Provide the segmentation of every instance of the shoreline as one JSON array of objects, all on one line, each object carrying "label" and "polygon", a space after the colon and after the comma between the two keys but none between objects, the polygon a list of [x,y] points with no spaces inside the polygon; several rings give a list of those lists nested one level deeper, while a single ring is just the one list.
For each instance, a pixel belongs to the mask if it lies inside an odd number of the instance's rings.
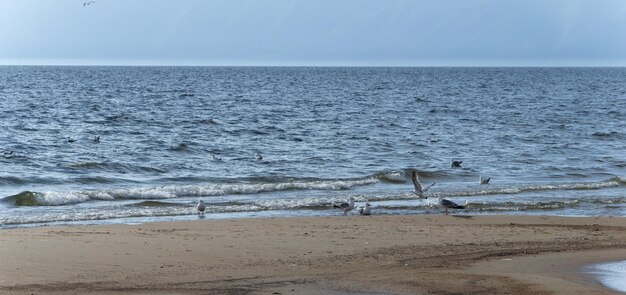
[{"label": "shoreline", "polygon": [[0,230],[0,258],[0,294],[44,293],[73,294],[125,294],[200,294],[204,293],[235,294],[346,294],[373,293],[407,294],[498,293],[527,294],[617,294],[581,270],[586,265],[626,259],[626,217],[576,217],[501,215],[379,215],[375,216],[300,217],[159,222],[131,225],[57,226]]}]

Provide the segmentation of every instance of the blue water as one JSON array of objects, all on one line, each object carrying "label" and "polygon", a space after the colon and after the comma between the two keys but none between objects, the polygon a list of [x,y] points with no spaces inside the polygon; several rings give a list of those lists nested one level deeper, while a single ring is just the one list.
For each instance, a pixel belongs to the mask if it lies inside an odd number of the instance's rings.
[{"label": "blue water", "polygon": [[[329,204],[355,196],[358,206],[369,200],[375,214],[418,214],[439,212],[430,202],[414,199],[409,171],[416,168],[423,184],[438,182],[428,193],[431,197],[442,195],[460,203],[469,201],[468,214],[626,215],[626,68],[344,68],[272,67],[34,67],[0,66],[0,225],[18,226],[65,222],[132,222],[196,218],[194,204],[201,198],[207,203],[208,219],[218,216],[235,217],[313,215],[338,215]],[[478,184],[479,175],[493,178],[488,186]],[[463,161],[463,168],[450,168],[452,158]]]}]

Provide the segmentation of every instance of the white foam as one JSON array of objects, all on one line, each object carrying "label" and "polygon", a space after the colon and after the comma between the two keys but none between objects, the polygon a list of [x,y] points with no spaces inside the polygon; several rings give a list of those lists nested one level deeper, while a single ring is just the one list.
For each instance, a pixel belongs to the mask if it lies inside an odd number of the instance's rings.
[{"label": "white foam", "polygon": [[620,261],[597,265],[593,266],[591,273],[596,276],[601,283],[607,287],[620,292],[626,292],[626,260]]},{"label": "white foam", "polygon": [[37,200],[40,205],[47,205],[51,206],[80,203],[92,200],[137,199],[167,199],[181,197],[201,197],[218,196],[232,194],[254,194],[268,192],[294,190],[345,190],[357,186],[361,186],[380,182],[374,178],[364,179],[340,180],[298,181],[274,183],[238,183],[218,184],[196,185],[173,185],[153,187],[145,187],[114,189],[83,191],[63,191],[65,192],[51,191],[37,193]]}]

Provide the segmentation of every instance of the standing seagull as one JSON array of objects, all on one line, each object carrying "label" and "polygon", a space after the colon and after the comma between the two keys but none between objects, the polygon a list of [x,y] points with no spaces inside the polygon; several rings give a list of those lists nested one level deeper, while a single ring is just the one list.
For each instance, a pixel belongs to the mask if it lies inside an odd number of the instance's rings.
[{"label": "standing seagull", "polygon": [[360,215],[371,215],[371,211],[370,204],[366,202],[365,207],[359,207],[358,210],[357,210]]},{"label": "standing seagull", "polygon": [[479,178],[479,183],[482,184],[488,184],[491,178],[483,178],[481,175]]},{"label": "standing seagull", "polygon": [[420,199],[425,197],[424,196],[423,194],[431,187],[437,183],[435,182],[431,184],[427,187],[423,189],[422,188],[421,183],[419,182],[417,173],[415,169],[412,172],[412,181],[414,185],[415,189],[415,193]]},{"label": "standing seagull", "polygon": [[203,200],[200,200],[196,207],[197,210],[199,214],[204,214],[204,212],[206,208],[204,203]]},{"label": "standing seagull", "polygon": [[337,203],[333,204],[334,209],[335,208],[338,208],[343,211],[343,215],[347,215],[347,211],[348,212],[354,209],[354,198],[352,197],[350,197],[348,202]]},{"label": "standing seagull", "polygon": [[[449,200],[445,199],[441,196],[438,196],[437,201],[437,206],[441,209],[445,209],[445,214],[448,215],[448,209],[463,209],[467,208],[463,205],[459,205]],[[467,203],[466,201],[465,206]]]}]

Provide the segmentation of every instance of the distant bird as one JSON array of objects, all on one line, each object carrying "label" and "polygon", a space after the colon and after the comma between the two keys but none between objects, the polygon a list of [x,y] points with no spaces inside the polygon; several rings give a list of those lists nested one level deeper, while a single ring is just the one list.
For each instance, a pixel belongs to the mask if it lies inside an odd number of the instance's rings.
[{"label": "distant bird", "polygon": [[203,200],[200,200],[196,207],[197,210],[199,214],[204,214],[204,212],[206,208],[205,204],[204,204]]},{"label": "distant bird", "polygon": [[87,1],[89,2],[85,2],[84,1],[83,6],[87,6],[92,4],[96,2],[94,1]]},{"label": "distant bird", "polygon": [[414,192],[420,199],[423,198],[424,198],[424,193],[431,187],[437,183],[435,182],[431,184],[427,187],[423,189],[422,188],[421,184],[418,179],[418,175],[416,170],[414,169],[412,172],[412,181],[415,187]]},{"label": "distant bird", "polygon": [[76,142],[76,139],[74,139],[70,137],[68,137],[67,140],[68,143],[72,143]]},{"label": "distant bird", "polygon": [[8,158],[12,157],[13,153],[13,151],[11,150],[5,150],[4,152],[3,150],[3,154],[2,152],[4,158]]},{"label": "distant bird", "polygon": [[255,156],[256,160],[262,160],[263,158],[261,154],[257,153]]},{"label": "distant bird", "polygon": [[354,198],[352,197],[350,197],[348,201],[349,202],[336,203],[332,205],[334,206],[332,207],[337,208],[343,211],[343,215],[347,215],[347,211],[348,212],[354,209]]},{"label": "distant bird", "polygon": [[467,205],[467,201],[464,205],[459,205],[449,200],[445,199],[441,196],[438,196],[437,201],[437,205],[440,209],[444,209],[445,210],[445,214],[448,215],[448,209],[466,209],[465,205]]},{"label": "distant bird", "polygon": [[215,155],[212,155],[213,160],[217,161],[221,161],[223,160],[219,157]]},{"label": "distant bird", "polygon": [[371,215],[371,211],[370,204],[368,203],[366,203],[364,207],[359,207],[357,210],[357,212],[361,215]]},{"label": "distant bird", "polygon": [[480,176],[479,179],[479,183],[482,184],[488,184],[491,178],[483,178],[483,176]]},{"label": "distant bird", "polygon": [[100,143],[100,136],[94,136],[93,141],[92,139],[93,143]]},{"label": "distant bird", "polygon": [[453,159],[450,164],[451,168],[460,168],[462,164],[463,161],[455,160]]}]

